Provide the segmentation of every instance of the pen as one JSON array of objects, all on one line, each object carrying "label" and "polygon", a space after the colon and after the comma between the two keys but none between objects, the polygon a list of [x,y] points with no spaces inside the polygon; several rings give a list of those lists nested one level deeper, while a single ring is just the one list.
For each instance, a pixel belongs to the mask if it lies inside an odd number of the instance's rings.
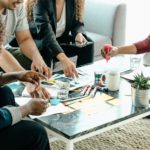
[{"label": "pen", "polygon": [[82,95],[86,95],[85,94],[89,87],[89,85],[87,86],[85,86],[83,90],[80,94]]},{"label": "pen", "polygon": [[77,84],[79,84],[79,81],[78,83],[76,76],[74,79],[74,83]]},{"label": "pen", "polygon": [[67,106],[73,104],[77,102],[81,102],[90,98],[90,96],[84,96],[84,97],[76,99],[72,101],[66,102],[62,102]]},{"label": "pen", "polygon": [[97,85],[93,90],[90,95],[91,99],[92,97],[93,99],[96,94],[97,90]]},{"label": "pen", "polygon": [[89,86],[85,94],[85,95],[89,95],[92,89],[92,86]]}]

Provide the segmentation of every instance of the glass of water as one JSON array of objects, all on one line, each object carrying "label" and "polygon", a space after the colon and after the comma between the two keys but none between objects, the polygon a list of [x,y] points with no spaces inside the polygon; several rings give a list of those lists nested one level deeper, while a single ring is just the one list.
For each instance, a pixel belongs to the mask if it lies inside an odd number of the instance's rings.
[{"label": "glass of water", "polygon": [[131,55],[130,58],[130,69],[133,70],[138,69],[140,65],[141,61],[141,55]]},{"label": "glass of water", "polygon": [[66,80],[68,79],[62,81],[58,81],[57,84],[58,89],[57,98],[61,99],[59,100],[63,100],[68,99],[68,97],[70,86],[70,80]]}]

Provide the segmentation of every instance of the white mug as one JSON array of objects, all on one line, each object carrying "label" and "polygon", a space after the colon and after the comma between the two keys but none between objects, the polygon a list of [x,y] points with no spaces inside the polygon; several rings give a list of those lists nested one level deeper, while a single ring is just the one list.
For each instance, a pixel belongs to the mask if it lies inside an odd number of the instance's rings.
[{"label": "white mug", "polygon": [[119,71],[111,70],[107,72],[106,77],[106,85],[109,91],[115,91],[119,90],[120,80],[120,72]]}]

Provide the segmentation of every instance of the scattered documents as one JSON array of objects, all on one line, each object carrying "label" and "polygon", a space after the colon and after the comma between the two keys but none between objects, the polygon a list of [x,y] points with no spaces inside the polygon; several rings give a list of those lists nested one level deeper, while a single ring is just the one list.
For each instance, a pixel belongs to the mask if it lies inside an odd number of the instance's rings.
[{"label": "scattered documents", "polygon": [[[61,103],[55,106],[48,105],[50,106],[47,108],[46,112],[41,115],[37,116],[30,115],[30,116],[32,119],[42,117],[51,115],[60,113],[64,113],[71,112],[70,108],[71,110],[71,108],[65,106]],[[21,106],[27,103],[31,98],[29,97],[16,97],[15,100],[17,104]]]}]

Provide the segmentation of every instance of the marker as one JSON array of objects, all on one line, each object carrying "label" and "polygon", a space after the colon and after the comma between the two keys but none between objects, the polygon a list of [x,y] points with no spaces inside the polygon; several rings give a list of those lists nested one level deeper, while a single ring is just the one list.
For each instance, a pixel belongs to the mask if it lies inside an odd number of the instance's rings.
[{"label": "marker", "polygon": [[89,86],[85,94],[85,95],[89,95],[92,89],[92,86]]},{"label": "marker", "polygon": [[79,69],[77,71],[79,75],[83,76],[87,74],[83,71]]},{"label": "marker", "polygon": [[109,44],[105,44],[104,46],[104,50],[106,54],[105,58],[106,60],[106,62],[108,62],[110,58],[111,57],[107,54],[109,53],[111,49],[111,45]]},{"label": "marker", "polygon": [[53,84],[57,82],[54,80],[49,79],[48,81],[47,79],[47,82]]},{"label": "marker", "polygon": [[81,90],[68,90],[71,92],[81,92]]},{"label": "marker", "polygon": [[90,95],[91,98],[94,98],[96,94],[97,90],[98,87],[96,86],[92,91]]},{"label": "marker", "polygon": [[76,76],[74,79],[74,83],[77,84],[79,84],[79,81],[78,83]]},{"label": "marker", "polygon": [[85,86],[83,90],[80,94],[82,95],[86,95],[85,94],[89,87],[89,85],[87,86]]}]

